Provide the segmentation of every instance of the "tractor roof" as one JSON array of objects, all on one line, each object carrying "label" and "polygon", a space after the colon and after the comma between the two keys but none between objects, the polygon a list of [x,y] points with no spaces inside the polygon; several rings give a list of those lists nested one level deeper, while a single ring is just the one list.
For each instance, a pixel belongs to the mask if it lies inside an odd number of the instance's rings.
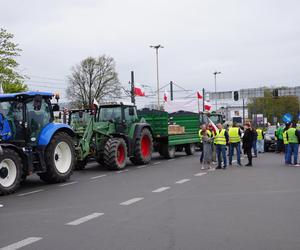
[{"label": "tractor roof", "polygon": [[47,92],[46,92],[28,91],[26,92],[13,93],[7,94],[0,94],[0,100],[10,100],[15,99],[19,97],[27,98],[32,97],[39,95],[41,96],[50,98],[53,97],[53,93]]}]

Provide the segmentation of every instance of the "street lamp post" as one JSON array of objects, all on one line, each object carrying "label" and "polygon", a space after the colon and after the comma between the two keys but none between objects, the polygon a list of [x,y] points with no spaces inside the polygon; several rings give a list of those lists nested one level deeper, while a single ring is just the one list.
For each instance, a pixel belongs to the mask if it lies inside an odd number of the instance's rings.
[{"label": "street lamp post", "polygon": [[221,74],[221,72],[216,71],[212,74],[214,74],[215,84],[215,101],[216,111],[217,109],[217,74]]},{"label": "street lamp post", "polygon": [[158,51],[160,48],[164,48],[163,46],[159,44],[160,45],[151,45],[150,48],[152,48],[156,50],[156,67],[157,83],[157,100],[158,110],[160,106],[159,86],[159,70],[158,55]]}]

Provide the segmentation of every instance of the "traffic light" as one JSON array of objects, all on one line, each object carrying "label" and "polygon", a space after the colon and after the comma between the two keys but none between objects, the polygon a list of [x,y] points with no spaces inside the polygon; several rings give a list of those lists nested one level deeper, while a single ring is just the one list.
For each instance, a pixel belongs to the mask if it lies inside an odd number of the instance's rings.
[{"label": "traffic light", "polygon": [[239,99],[239,92],[238,91],[234,91],[234,101],[238,101]]},{"label": "traffic light", "polygon": [[274,89],[272,93],[273,95],[273,97],[278,97],[278,89]]}]

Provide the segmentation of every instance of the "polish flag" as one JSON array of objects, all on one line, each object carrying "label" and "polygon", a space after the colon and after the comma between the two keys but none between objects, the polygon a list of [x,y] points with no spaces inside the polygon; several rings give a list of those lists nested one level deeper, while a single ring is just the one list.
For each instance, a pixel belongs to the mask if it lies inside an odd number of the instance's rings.
[{"label": "polish flag", "polygon": [[165,90],[163,98],[165,103],[166,102],[168,101],[168,95],[166,90]]},{"label": "polish flag", "polygon": [[200,92],[201,91],[197,91],[197,97],[198,99],[202,99],[203,97]]},{"label": "polish flag", "polygon": [[214,123],[210,118],[208,118],[209,122],[209,123],[213,128],[213,129],[215,133],[218,129]]},{"label": "polish flag", "polygon": [[206,111],[210,111],[212,107],[212,106],[209,101],[205,101],[204,103],[204,107]]},{"label": "polish flag", "polygon": [[145,96],[145,93],[141,87],[134,87],[134,92],[135,96],[142,96],[140,97]]}]

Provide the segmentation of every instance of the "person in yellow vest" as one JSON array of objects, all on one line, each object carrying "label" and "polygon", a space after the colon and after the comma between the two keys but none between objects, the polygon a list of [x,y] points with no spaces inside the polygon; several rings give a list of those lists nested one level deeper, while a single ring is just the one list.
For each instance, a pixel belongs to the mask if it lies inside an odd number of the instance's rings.
[{"label": "person in yellow vest", "polygon": [[264,133],[262,129],[262,127],[261,129],[260,127],[256,129],[257,135],[257,149],[258,153],[264,153]]},{"label": "person in yellow vest", "polygon": [[[227,166],[226,149],[226,145],[228,144],[229,140],[228,132],[223,128],[222,124],[218,123],[217,126],[218,130],[217,130],[215,135],[214,142],[216,146],[216,151],[218,162],[218,167],[215,169],[221,169],[222,167],[222,160],[221,158],[223,158],[223,164],[224,162],[223,169],[225,170]],[[222,154],[222,157],[221,156]]]},{"label": "person in yellow vest", "polygon": [[229,136],[229,165],[232,165],[232,158],[234,153],[234,149],[236,149],[237,155],[237,162],[238,166],[241,166],[241,161],[240,157],[241,151],[240,143],[241,139],[241,133],[240,129],[235,122],[234,124],[233,122],[233,126],[229,128],[228,132]]},{"label": "person in yellow vest", "polygon": [[285,160],[285,164],[289,165],[288,164],[288,159],[287,155],[289,154],[287,154],[288,150],[288,139],[287,130],[289,129],[290,125],[290,123],[287,123],[283,131],[283,136],[284,150],[285,154],[284,158]]},{"label": "person in yellow vest", "polygon": [[200,141],[202,144],[202,152],[200,156],[200,162],[202,165],[203,161],[203,156],[204,156],[203,152],[203,148],[202,133],[203,131],[207,131],[207,135],[210,137],[213,137],[212,132],[209,130],[208,130],[206,125],[204,123],[201,127],[201,129],[199,131],[199,135]]},{"label": "person in yellow vest", "polygon": [[287,131],[288,147],[287,158],[287,162],[288,164],[292,164],[292,153],[293,155],[293,165],[298,166],[299,166],[297,160],[298,162],[298,155],[299,143],[298,136],[299,138],[298,132],[295,127],[293,123],[292,123]]}]

